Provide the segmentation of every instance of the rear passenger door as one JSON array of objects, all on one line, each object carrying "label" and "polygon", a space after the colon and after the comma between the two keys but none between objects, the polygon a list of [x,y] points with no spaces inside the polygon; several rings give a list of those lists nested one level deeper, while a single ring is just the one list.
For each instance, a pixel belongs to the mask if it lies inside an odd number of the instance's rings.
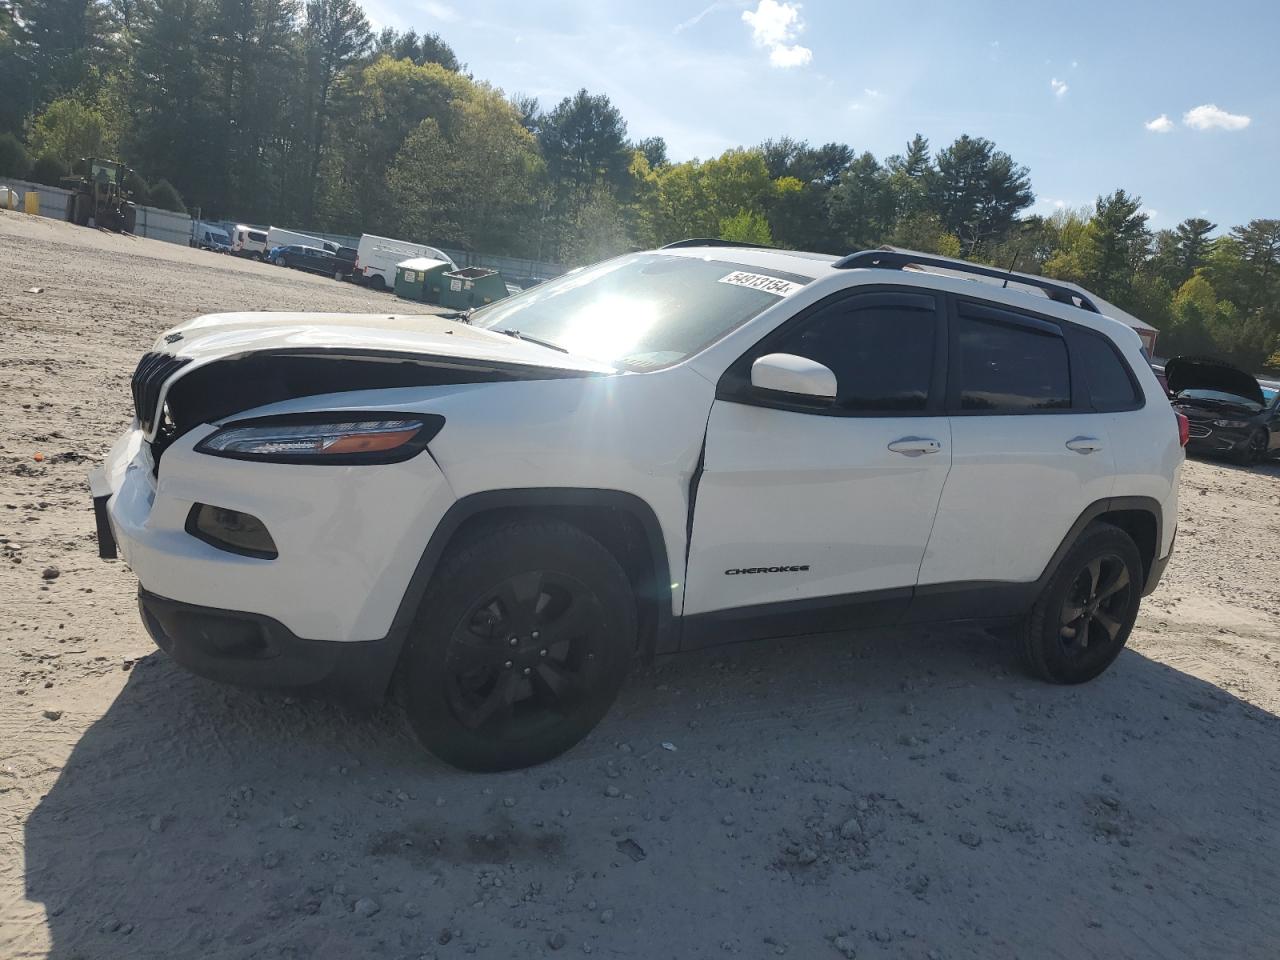
[{"label": "rear passenger door", "polygon": [[1034,581],[1041,575],[1059,544],[1088,505],[1111,494],[1116,466],[1106,416],[1093,411],[1082,371],[1074,371],[1065,326],[1055,320],[993,304],[957,298],[952,301],[947,398],[953,460],[921,567],[917,600],[940,591]]}]

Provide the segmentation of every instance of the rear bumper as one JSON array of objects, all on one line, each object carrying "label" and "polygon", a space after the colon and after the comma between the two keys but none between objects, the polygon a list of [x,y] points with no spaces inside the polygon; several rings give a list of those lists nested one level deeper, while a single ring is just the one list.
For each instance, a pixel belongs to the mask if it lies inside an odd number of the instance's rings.
[{"label": "rear bumper", "polygon": [[377,704],[384,695],[398,659],[401,643],[391,638],[361,642],[302,640],[277,620],[262,615],[189,604],[158,596],[139,588],[139,608],[145,626],[158,647],[191,673],[217,681],[243,686],[295,690],[302,693],[328,696],[368,705]]},{"label": "rear bumper", "polygon": [[1175,526],[1169,550],[1163,558],[1155,558],[1148,572],[1141,596],[1147,596],[1156,590],[1172,556],[1176,541],[1177,527]]}]

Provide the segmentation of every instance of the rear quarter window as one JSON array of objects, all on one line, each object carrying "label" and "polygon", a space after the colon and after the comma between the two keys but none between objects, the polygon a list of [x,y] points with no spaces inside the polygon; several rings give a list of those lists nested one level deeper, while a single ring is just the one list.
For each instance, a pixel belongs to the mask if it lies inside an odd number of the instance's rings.
[{"label": "rear quarter window", "polygon": [[1075,339],[1073,346],[1082,369],[1093,408],[1100,412],[1131,410],[1141,405],[1143,399],[1136,381],[1127,365],[1115,347],[1105,336],[1095,333],[1082,331]]}]

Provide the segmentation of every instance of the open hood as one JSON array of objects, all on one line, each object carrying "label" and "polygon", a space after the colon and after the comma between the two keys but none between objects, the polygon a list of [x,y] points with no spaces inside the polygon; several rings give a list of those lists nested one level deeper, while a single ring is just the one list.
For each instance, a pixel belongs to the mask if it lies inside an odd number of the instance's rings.
[{"label": "open hood", "polygon": [[613,373],[615,368],[589,359],[555,351],[532,342],[468,325],[437,315],[339,314],[333,313],[248,312],[205,315],[177,326],[160,336],[152,350],[201,363],[260,351],[313,350],[418,355],[439,359],[550,368],[588,373]]},{"label": "open hood", "polygon": [[1165,365],[1165,373],[1170,391],[1174,394],[1190,389],[1211,390],[1243,398],[1261,406],[1265,404],[1262,388],[1255,377],[1231,365],[1210,358],[1178,357],[1168,361]]},{"label": "open hood", "polygon": [[179,435],[199,423],[211,423],[242,411],[300,397],[391,388],[586,377],[616,373],[614,367],[526,340],[433,315],[274,313],[230,313],[200,317],[176,327],[161,336],[136,369],[131,383],[136,417],[148,440]]}]

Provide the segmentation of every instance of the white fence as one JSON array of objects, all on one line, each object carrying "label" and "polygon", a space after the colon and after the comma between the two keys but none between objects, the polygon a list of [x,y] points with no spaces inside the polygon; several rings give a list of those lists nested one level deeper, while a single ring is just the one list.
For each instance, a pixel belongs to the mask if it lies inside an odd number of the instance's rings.
[{"label": "white fence", "polygon": [[[187,245],[191,235],[191,219],[187,215],[152,207],[138,205],[135,235],[183,245]],[[21,180],[5,179],[4,184],[24,194],[35,190],[39,199],[39,216],[61,220],[66,220],[67,203],[72,191],[65,189]]]}]

